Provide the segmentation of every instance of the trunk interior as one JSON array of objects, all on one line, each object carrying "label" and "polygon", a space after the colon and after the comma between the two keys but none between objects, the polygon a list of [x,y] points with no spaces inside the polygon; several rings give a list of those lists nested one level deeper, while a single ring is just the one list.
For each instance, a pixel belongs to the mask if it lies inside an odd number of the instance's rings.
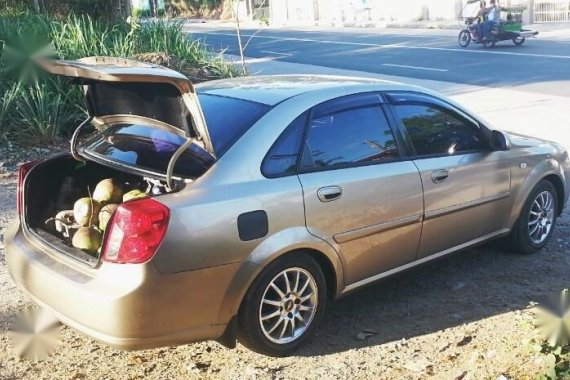
[{"label": "trunk interior", "polygon": [[52,158],[36,166],[28,175],[24,191],[25,213],[25,226],[45,243],[66,255],[71,256],[91,266],[95,266],[99,261],[99,255],[91,255],[73,246],[71,236],[67,237],[57,230],[53,219],[61,210],[73,210],[75,201],[83,197],[87,197],[92,194],[99,181],[108,178],[113,178],[123,184],[125,192],[136,189],[142,190],[148,194],[161,195],[160,189],[153,189],[144,177],[123,172],[91,161],[83,162],[76,161],[69,154]]}]

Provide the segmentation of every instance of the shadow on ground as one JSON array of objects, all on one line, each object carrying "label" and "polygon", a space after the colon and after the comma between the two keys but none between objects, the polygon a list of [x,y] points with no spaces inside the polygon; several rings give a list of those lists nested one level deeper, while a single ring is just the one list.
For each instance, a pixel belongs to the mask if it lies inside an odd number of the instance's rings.
[{"label": "shadow on ground", "polygon": [[[567,210],[554,236],[545,249],[533,255],[522,255],[505,251],[497,242],[469,250],[415,269],[376,284],[329,305],[323,324],[312,341],[301,349],[298,354],[302,356],[324,355],[364,347],[378,345],[431,333],[516,310],[527,309],[531,302],[540,302],[548,297],[557,295],[561,290],[570,286],[567,274],[570,262],[570,243],[567,236],[569,216]],[[362,332],[367,338],[357,336]]]}]

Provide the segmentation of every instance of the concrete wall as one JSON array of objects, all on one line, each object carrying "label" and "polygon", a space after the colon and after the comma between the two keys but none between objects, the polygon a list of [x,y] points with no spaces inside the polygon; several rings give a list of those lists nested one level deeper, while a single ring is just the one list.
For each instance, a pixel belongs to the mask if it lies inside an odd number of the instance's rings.
[{"label": "concrete wall", "polygon": [[462,8],[462,0],[270,0],[271,21],[275,23],[299,22],[304,23],[313,23],[317,21],[321,23],[340,24],[349,22],[384,21],[438,20],[451,20],[456,19]]}]

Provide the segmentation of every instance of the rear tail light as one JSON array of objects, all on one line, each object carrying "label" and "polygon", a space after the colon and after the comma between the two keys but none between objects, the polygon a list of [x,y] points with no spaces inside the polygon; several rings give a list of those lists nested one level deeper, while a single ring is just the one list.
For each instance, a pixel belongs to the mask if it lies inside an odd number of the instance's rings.
[{"label": "rear tail light", "polygon": [[39,160],[34,160],[21,165],[19,168],[17,188],[17,209],[18,215],[22,215],[24,211],[23,197],[24,189],[24,182],[27,175],[31,169],[39,163]]},{"label": "rear tail light", "polygon": [[103,260],[115,263],[142,263],[152,259],[165,234],[169,222],[170,210],[164,205],[150,198],[145,198],[121,204],[114,213],[109,226],[103,253]]}]

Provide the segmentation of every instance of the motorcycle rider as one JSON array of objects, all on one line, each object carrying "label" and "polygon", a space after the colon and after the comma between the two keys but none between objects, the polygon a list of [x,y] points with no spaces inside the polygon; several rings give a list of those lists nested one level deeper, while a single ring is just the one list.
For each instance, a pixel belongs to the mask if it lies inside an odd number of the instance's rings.
[{"label": "motorcycle rider", "polygon": [[480,39],[490,38],[489,34],[491,30],[494,25],[500,22],[500,12],[501,12],[500,8],[497,4],[496,0],[490,0],[490,6],[487,10],[487,20],[483,23],[481,28],[482,32],[482,35],[480,35]]},{"label": "motorcycle rider", "polygon": [[480,8],[476,16],[477,20],[476,30],[477,32],[477,42],[479,42],[482,40],[483,32],[483,23],[485,22],[486,18],[487,9],[486,5],[486,1],[482,0],[480,2]]}]

